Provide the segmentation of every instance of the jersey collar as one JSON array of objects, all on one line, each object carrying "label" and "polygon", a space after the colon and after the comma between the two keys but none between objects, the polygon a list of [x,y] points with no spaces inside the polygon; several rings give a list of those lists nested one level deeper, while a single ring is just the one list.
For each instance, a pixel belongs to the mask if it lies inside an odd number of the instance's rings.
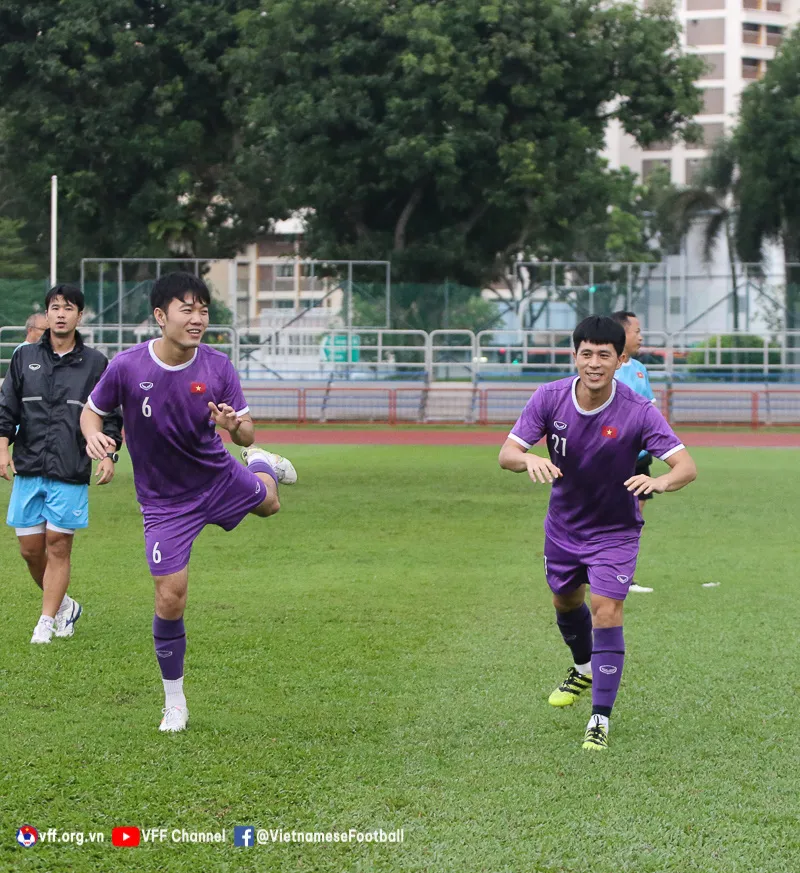
[{"label": "jersey collar", "polygon": [[192,358],[184,364],[176,365],[168,365],[162,361],[160,359],[155,353],[154,348],[155,339],[151,339],[148,343],[148,349],[151,359],[161,368],[168,371],[178,371],[186,369],[193,364],[197,357],[198,349],[196,348]]},{"label": "jersey collar", "polygon": [[585,416],[593,416],[598,414],[605,410],[613,402],[616,392],[617,384],[616,379],[611,379],[612,390],[609,399],[599,408],[589,411],[583,409],[578,403],[576,395],[576,388],[579,381],[579,377],[575,377],[571,390],[572,401],[575,408],[578,413]]}]

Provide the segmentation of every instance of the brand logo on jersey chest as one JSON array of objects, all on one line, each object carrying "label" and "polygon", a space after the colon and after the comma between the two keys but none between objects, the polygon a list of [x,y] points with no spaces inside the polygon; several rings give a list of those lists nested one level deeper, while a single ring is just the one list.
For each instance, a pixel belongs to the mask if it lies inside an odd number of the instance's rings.
[{"label": "brand logo on jersey chest", "polygon": [[153,383],[148,381],[144,381],[144,382],[139,383],[139,386],[142,390],[147,391],[151,390],[153,387]]},{"label": "brand logo on jersey chest", "polygon": [[639,371],[637,374],[638,378],[644,378],[644,376],[643,372]]},{"label": "brand logo on jersey chest", "polygon": [[553,424],[556,430],[563,430],[567,428],[567,423],[561,421],[555,420],[554,420]]},{"label": "brand logo on jersey chest", "polygon": [[41,365],[37,363],[33,363],[29,364],[29,369],[33,371],[38,371],[41,367]]}]

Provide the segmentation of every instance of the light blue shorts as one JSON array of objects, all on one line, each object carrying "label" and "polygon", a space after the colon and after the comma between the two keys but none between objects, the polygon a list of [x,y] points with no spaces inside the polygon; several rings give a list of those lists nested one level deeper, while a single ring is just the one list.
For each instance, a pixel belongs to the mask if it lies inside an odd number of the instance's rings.
[{"label": "light blue shorts", "polygon": [[45,527],[62,532],[71,532],[88,526],[88,485],[71,484],[39,476],[19,476],[15,476],[7,517],[7,524],[17,529],[17,534],[44,532]]}]

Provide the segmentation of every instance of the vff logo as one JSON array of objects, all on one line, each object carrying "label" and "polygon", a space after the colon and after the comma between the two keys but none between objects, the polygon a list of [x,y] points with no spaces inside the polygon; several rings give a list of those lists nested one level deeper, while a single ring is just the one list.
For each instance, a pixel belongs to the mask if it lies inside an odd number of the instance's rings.
[{"label": "vff logo", "polygon": [[38,839],[38,832],[35,827],[28,825],[23,825],[17,830],[16,839],[19,845],[26,848],[34,845]]}]

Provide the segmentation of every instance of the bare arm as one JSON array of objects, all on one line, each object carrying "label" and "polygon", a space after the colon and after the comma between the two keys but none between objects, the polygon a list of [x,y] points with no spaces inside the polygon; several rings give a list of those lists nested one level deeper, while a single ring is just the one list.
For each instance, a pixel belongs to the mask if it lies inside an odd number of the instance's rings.
[{"label": "bare arm", "polygon": [[83,409],[80,420],[80,427],[87,444],[86,451],[88,456],[96,460],[104,460],[109,452],[114,452],[116,448],[116,443],[114,439],[103,432],[103,417],[98,414],[87,404]]},{"label": "bare arm", "polygon": [[516,441],[508,438],[502,447],[498,458],[501,468],[514,472],[526,472],[534,483],[552,483],[554,479],[562,476],[560,469],[553,464],[548,458],[543,458],[531,453]]},{"label": "bare arm", "polygon": [[0,437],[0,477],[1,477],[11,482],[12,476],[15,472],[13,461],[9,452],[9,441],[8,437]]},{"label": "bare arm", "polygon": [[654,477],[643,475],[634,476],[625,481],[625,487],[637,496],[644,494],[673,492],[681,489],[696,479],[697,475],[697,469],[694,461],[686,449],[682,449],[666,459],[665,463],[670,467],[670,471],[662,476]]}]

